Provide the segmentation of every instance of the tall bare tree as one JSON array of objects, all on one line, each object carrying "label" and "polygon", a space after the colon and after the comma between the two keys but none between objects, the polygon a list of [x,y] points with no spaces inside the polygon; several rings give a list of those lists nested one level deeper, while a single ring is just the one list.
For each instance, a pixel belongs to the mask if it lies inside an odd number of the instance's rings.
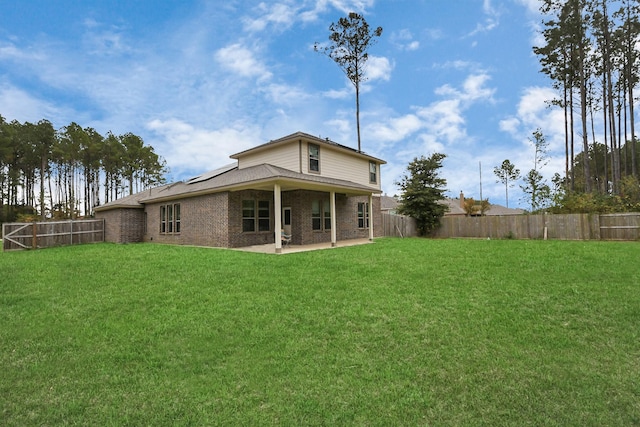
[{"label": "tall bare tree", "polygon": [[371,30],[364,17],[352,11],[348,16],[340,18],[337,23],[332,23],[329,28],[330,33],[329,38],[331,44],[327,46],[315,42],[313,50],[324,54],[337,63],[355,87],[356,97],[356,121],[357,129],[358,151],[361,151],[360,112],[360,84],[366,80],[365,67],[368,57],[368,48],[375,43],[375,37],[379,37],[382,33],[382,27]]},{"label": "tall bare tree", "polygon": [[506,206],[508,209],[508,188],[513,186],[515,182],[520,176],[520,170],[515,167],[507,158],[502,163],[500,167],[494,167],[494,174],[497,176],[498,180],[497,182],[505,185]]}]

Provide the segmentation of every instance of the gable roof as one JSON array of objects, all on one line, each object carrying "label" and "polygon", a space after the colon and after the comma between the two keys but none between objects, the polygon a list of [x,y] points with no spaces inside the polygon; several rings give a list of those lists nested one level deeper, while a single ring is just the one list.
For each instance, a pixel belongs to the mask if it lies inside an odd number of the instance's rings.
[{"label": "gable roof", "polygon": [[399,201],[394,197],[383,195],[380,198],[381,206],[381,210],[386,211],[394,210],[398,209],[399,205]]},{"label": "gable roof", "polygon": [[331,190],[342,193],[360,195],[375,193],[377,191],[369,187],[344,180],[314,175],[304,174],[268,164],[262,164],[240,169],[235,165],[232,169],[230,165],[200,175],[185,182],[181,181],[167,185],[150,189],[125,197],[95,208],[96,212],[118,208],[141,208],[146,203],[158,202],[226,191],[237,191],[245,189],[261,189],[271,191],[274,184],[279,183],[284,191],[300,189],[324,191]]},{"label": "gable roof", "polygon": [[253,154],[265,150],[273,148],[275,146],[294,142],[303,139],[319,145],[325,145],[354,156],[364,158],[379,164],[386,164],[386,161],[369,155],[363,152],[344,145],[339,144],[327,138],[323,139],[303,132],[296,132],[287,136],[270,141],[266,143],[232,155],[230,157],[234,159],[238,159],[247,154]]}]

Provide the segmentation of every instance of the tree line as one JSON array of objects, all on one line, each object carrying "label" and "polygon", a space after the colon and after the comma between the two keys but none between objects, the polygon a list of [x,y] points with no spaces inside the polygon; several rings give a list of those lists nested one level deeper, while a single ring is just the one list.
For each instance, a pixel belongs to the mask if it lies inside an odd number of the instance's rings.
[{"label": "tree line", "polygon": [[549,76],[558,94],[556,98],[548,101],[550,105],[562,108],[564,112],[565,148],[565,169],[561,184],[567,195],[579,193],[619,196],[628,186],[638,186],[638,150],[635,128],[636,88],[640,77],[638,44],[640,40],[640,0],[543,0],[541,10],[544,15],[543,44],[534,48],[542,66],[541,71]]},{"label": "tree line", "polygon": [[132,133],[118,135],[108,132],[105,137],[89,126],[84,128],[74,122],[57,130],[48,120],[41,120],[36,123],[12,121],[8,122],[0,114],[0,222],[16,220],[20,214],[45,219],[51,218],[58,219],[92,215],[95,207],[124,196],[164,183],[167,170],[165,161],[155,153],[153,147],[146,145],[142,138]]}]

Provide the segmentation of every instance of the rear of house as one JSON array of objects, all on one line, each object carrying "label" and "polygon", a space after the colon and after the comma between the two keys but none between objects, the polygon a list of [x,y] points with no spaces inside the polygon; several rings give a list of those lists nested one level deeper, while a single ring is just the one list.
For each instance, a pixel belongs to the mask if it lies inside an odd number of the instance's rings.
[{"label": "rear of house", "polygon": [[144,191],[106,204],[96,209],[96,217],[106,219],[106,241],[123,243],[144,241],[233,248],[246,246],[275,243],[277,253],[281,248],[281,232],[291,236],[291,244],[300,245],[329,242],[335,245],[341,240],[371,238],[381,235],[382,229],[376,225],[381,224],[380,201],[380,168],[384,161],[328,140],[299,132],[233,155],[234,163],[187,180]]}]

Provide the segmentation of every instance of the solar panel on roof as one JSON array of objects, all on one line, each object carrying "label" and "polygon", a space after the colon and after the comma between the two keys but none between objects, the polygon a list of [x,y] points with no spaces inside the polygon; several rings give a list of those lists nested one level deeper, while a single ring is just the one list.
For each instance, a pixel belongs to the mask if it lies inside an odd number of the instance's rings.
[{"label": "solar panel on roof", "polygon": [[187,180],[186,184],[193,184],[198,182],[202,182],[213,178],[230,171],[237,167],[237,163],[233,163],[221,167],[217,169],[204,173],[200,175]]}]

